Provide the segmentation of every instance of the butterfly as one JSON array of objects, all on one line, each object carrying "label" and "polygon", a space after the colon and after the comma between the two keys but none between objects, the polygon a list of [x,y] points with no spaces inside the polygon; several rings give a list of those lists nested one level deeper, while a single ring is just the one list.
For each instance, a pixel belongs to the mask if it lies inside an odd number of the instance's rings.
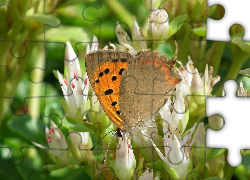
[{"label": "butterfly", "polygon": [[125,51],[111,50],[99,50],[91,52],[85,56],[85,63],[86,69],[91,85],[101,104],[103,109],[107,115],[116,125],[121,131],[128,131],[134,129],[141,129],[147,127],[147,122],[152,119],[157,112],[161,109],[168,99],[168,92],[173,89],[177,83],[181,82],[181,78],[174,67],[176,61],[172,58],[169,59],[162,55],[157,51],[150,52],[150,50],[142,50],[134,54]]}]

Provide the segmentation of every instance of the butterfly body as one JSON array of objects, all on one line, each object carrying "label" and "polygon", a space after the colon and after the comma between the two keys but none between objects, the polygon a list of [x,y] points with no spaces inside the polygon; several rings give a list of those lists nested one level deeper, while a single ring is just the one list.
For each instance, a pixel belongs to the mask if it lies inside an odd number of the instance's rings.
[{"label": "butterfly body", "polygon": [[95,92],[104,110],[109,117],[122,131],[145,128],[146,124],[149,120],[153,120],[153,117],[166,102],[168,98],[167,94],[181,79],[173,67],[176,62],[172,59],[168,59],[163,55],[156,51],[150,52],[149,50],[141,51],[134,55],[124,51],[104,50],[99,50],[88,54],[85,56],[86,69],[91,85]]}]

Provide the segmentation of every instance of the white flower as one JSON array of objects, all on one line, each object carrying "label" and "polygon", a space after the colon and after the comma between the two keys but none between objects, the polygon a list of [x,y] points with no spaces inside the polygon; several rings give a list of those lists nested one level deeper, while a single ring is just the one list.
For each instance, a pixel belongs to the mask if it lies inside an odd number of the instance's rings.
[{"label": "white flower", "polygon": [[91,159],[92,161],[94,158],[92,151],[90,150],[92,147],[92,143],[91,138],[89,134],[89,132],[78,132],[69,130],[70,144],[70,148],[73,155],[76,160],[80,162],[86,162]]},{"label": "white flower", "polygon": [[99,46],[98,40],[96,36],[93,36],[93,39],[91,49],[89,44],[88,43],[86,50],[86,54],[87,54],[93,51],[97,51],[98,50],[98,46]]},{"label": "white flower", "polygon": [[183,131],[184,131],[189,119],[189,111],[185,112],[185,102],[184,98],[183,91],[179,90],[176,91],[176,95],[174,101],[175,102],[171,102],[171,98],[169,98],[166,104],[161,108],[159,112],[162,118],[168,122],[168,128],[170,131],[170,132],[175,134],[179,137],[182,135]]},{"label": "white flower", "polygon": [[214,78],[212,77],[213,69],[210,65],[210,69],[208,72],[208,65],[206,65],[204,73],[202,77],[201,76],[196,68],[194,68],[193,63],[190,57],[186,65],[186,67],[185,69],[179,61],[177,61],[181,66],[179,70],[179,73],[182,78],[182,81],[178,84],[176,86],[178,90],[178,88],[182,90],[185,97],[188,95],[210,95],[212,91],[215,84],[219,81],[220,81],[220,77],[218,75]]},{"label": "white flower", "polygon": [[[194,125],[191,130],[190,129],[183,138],[177,136],[169,131],[166,126],[164,122],[163,125],[163,132],[167,132],[164,136],[164,141],[165,157],[161,152],[156,146],[152,140],[153,145],[161,159],[164,161],[165,165],[165,169],[172,175],[174,174],[173,178],[184,179],[186,178],[188,174],[192,169],[192,162],[190,158],[191,154],[191,147],[187,147],[185,146],[190,146],[192,145],[191,138],[192,135],[196,126],[196,122]],[[170,173],[171,172],[176,172],[174,173]]]},{"label": "white flower", "polygon": [[123,30],[119,22],[117,22],[116,28],[116,32],[119,43],[121,45],[120,47],[121,49],[124,48],[130,52],[131,53],[136,53],[136,49],[133,47],[132,47],[130,38],[126,32],[126,31]]},{"label": "white flower", "polygon": [[152,39],[155,41],[159,41],[163,40],[166,41],[168,33],[169,25],[168,12],[163,9],[156,9],[152,11],[148,18],[148,28],[151,34]]},{"label": "white flower", "polygon": [[244,97],[248,96],[248,92],[244,90],[243,84],[241,80],[240,85],[240,86],[238,90],[237,95],[237,96],[241,97],[239,96],[246,96]]},{"label": "white flower", "polygon": [[80,119],[82,119],[82,115],[88,110],[87,102],[89,87],[89,81],[86,73],[83,79],[78,59],[70,43],[68,42],[66,43],[65,58],[65,79],[57,70],[57,73],[59,80],[64,96],[65,100],[64,109],[67,116],[71,118],[79,120]]},{"label": "white flower", "polygon": [[[139,177],[139,180],[153,180],[153,169],[151,172],[148,167],[143,174]],[[158,177],[154,178],[157,179],[157,178]]]},{"label": "white flower", "polygon": [[194,146],[192,148],[193,155],[197,158],[201,160],[204,160],[205,158],[205,153],[206,149],[205,142],[205,131],[204,124],[202,123],[200,123],[194,134],[192,142],[191,141],[190,146]]},{"label": "white flower", "polygon": [[[185,69],[182,65],[181,62],[177,61],[181,66],[179,69],[179,75],[181,76],[182,80],[181,82],[176,85],[176,92],[181,91],[182,91],[183,97],[185,99],[185,108],[190,110],[190,113],[193,113],[196,109],[200,109],[200,113],[205,110],[205,96],[210,96],[214,86],[220,79],[219,75],[214,78],[212,76],[213,69],[211,66],[209,72],[208,70],[208,66],[207,64],[204,73],[202,77],[201,76],[196,68],[194,68],[192,60],[191,60],[189,56],[189,60],[187,63]],[[203,110],[201,107],[203,107],[204,106]]]},{"label": "white flower", "polygon": [[128,133],[124,135],[126,136],[119,139],[119,143],[117,147],[116,153],[115,166],[115,173],[117,177],[121,180],[128,180],[132,178],[133,176],[136,165],[136,162],[135,157],[133,151],[134,150],[130,148],[130,141],[128,137]]},{"label": "white flower", "polygon": [[202,80],[204,81],[205,87],[205,95],[210,95],[213,89],[213,87],[216,83],[220,81],[220,76],[217,75],[214,79],[212,76],[213,71],[213,67],[210,66],[209,68],[211,69],[208,71],[208,65],[206,65],[205,71],[203,75]]},{"label": "white flower", "polygon": [[132,31],[133,47],[137,49],[147,49],[147,45],[145,40],[144,37],[144,36],[141,29],[138,25],[135,17],[134,16],[133,22]]},{"label": "white flower", "polygon": [[62,132],[52,120],[50,120],[51,127],[49,129],[46,125],[46,139],[49,145],[49,148],[46,147],[34,142],[31,142],[35,145],[41,148],[42,149],[48,150],[50,158],[58,165],[60,166],[64,166],[68,164],[70,159],[70,152],[68,146],[68,144]]}]

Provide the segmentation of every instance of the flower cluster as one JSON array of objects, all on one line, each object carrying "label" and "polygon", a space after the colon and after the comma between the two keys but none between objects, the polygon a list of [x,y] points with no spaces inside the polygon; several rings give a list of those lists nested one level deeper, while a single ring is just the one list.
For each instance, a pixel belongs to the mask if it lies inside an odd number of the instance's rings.
[{"label": "flower cluster", "polygon": [[120,24],[121,23],[117,23],[116,28],[116,32],[118,40],[120,45],[118,47],[121,49],[125,49],[132,53],[136,53],[139,50],[148,48],[147,42],[152,42],[158,45],[163,42],[167,40],[170,36],[171,31],[168,29],[172,29],[171,28],[169,24],[168,15],[165,9],[159,9],[155,8],[151,13],[148,18],[148,27],[147,32],[149,32],[148,36],[146,37],[143,32],[141,28],[139,27],[135,17],[134,17],[133,21],[132,30],[132,42],[126,31],[123,30]]}]

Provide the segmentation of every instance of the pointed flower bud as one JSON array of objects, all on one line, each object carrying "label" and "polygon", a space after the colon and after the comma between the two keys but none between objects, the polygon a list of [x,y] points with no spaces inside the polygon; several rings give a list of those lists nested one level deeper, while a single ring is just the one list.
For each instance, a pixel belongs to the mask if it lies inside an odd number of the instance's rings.
[{"label": "pointed flower bud", "polygon": [[123,30],[119,22],[117,22],[116,28],[116,32],[119,43],[121,45],[121,49],[122,47],[125,48],[127,50],[131,53],[136,53],[136,49],[131,45],[132,43],[130,38],[126,32],[126,31]]},{"label": "pointed flower bud", "polygon": [[163,124],[163,132],[167,132],[164,136],[164,141],[165,156],[164,156],[154,143],[152,140],[151,140],[154,147],[160,157],[164,162],[164,167],[171,177],[175,179],[186,179],[186,178],[188,174],[192,169],[192,162],[190,158],[190,147],[180,148],[183,146],[187,146],[190,141],[191,136],[194,130],[194,128],[191,129],[189,134],[188,134],[182,139],[183,138],[179,138],[174,134],[173,134],[169,131],[168,130],[164,122]]},{"label": "pointed flower bud", "polygon": [[196,130],[192,141],[190,145],[193,146],[192,151],[195,157],[201,160],[204,160],[206,148],[205,150],[205,131],[204,124],[205,123],[201,122]]},{"label": "pointed flower bud", "polygon": [[244,90],[243,84],[241,80],[240,85],[240,86],[238,90],[237,94],[240,98],[240,96],[246,96],[244,97],[248,96],[248,92]]},{"label": "pointed flower bud", "polygon": [[49,148],[46,147],[34,142],[31,142],[35,145],[41,148],[42,149],[48,150],[50,158],[58,165],[61,166],[65,166],[69,163],[70,157],[70,152],[68,146],[68,144],[62,132],[52,120],[50,120],[51,127],[49,129],[46,125],[46,139],[49,145]]},{"label": "pointed flower bud", "polygon": [[214,79],[212,76],[213,71],[213,67],[210,66],[210,70],[208,72],[208,66],[207,64],[202,78],[204,82],[205,86],[205,93],[206,95],[210,95],[212,91],[215,84],[219,81],[220,81],[220,77],[217,75]]},{"label": "pointed flower bud", "polygon": [[189,111],[185,112],[185,107],[184,98],[182,92],[183,91],[177,90],[175,99],[173,101],[175,102],[171,102],[170,97],[166,104],[162,107],[159,112],[161,116],[164,120],[168,122],[169,126],[168,129],[169,127],[170,132],[176,135],[179,137],[181,136],[188,122],[189,118]]},{"label": "pointed flower bud", "polygon": [[76,160],[80,162],[88,162],[88,160],[93,160],[94,158],[92,151],[90,150],[92,147],[92,141],[89,135],[89,132],[81,132],[71,131],[70,129],[69,133],[70,141],[70,148],[73,155]]},{"label": "pointed flower bud", "polygon": [[133,47],[137,49],[147,49],[147,45],[145,40],[141,29],[138,25],[135,17],[134,16],[133,22],[132,31]]},{"label": "pointed flower bud", "polygon": [[166,41],[168,33],[169,26],[169,22],[168,15],[167,11],[163,9],[156,9],[152,11],[148,18],[148,28],[151,34],[152,39],[155,41],[159,41],[159,42],[163,40]]},{"label": "pointed flower bud", "polygon": [[86,50],[86,54],[90,53],[92,51],[97,51],[98,50],[98,46],[99,46],[98,40],[96,36],[93,36],[93,39],[91,49],[89,44],[88,43]]},{"label": "pointed flower bud", "polygon": [[176,62],[180,64],[179,73],[182,79],[182,81],[176,85],[176,93],[177,95],[179,91],[181,91],[183,95],[183,98],[187,100],[184,100],[186,112],[188,109],[191,116],[199,114],[204,114],[205,110],[205,96],[207,96],[211,95],[211,93],[215,84],[220,80],[220,77],[218,76],[214,78],[212,76],[213,69],[211,66],[209,72],[207,64],[206,67],[202,77],[198,71],[194,66],[192,61],[190,57],[189,56],[189,60],[187,63],[185,69],[179,61]]},{"label": "pointed flower bud", "polygon": [[64,95],[65,101],[64,103],[63,101],[63,107],[65,111],[67,118],[68,116],[67,120],[69,120],[73,123],[76,123],[82,120],[82,117],[84,113],[88,110],[87,100],[89,88],[89,81],[86,73],[83,79],[82,75],[79,62],[77,57],[70,43],[68,42],[66,43],[65,58],[65,71],[64,78],[57,70],[57,73],[62,90]]},{"label": "pointed flower bud", "polygon": [[143,174],[139,177],[139,180],[153,180],[153,169],[151,172],[148,167]]},{"label": "pointed flower bud", "polygon": [[129,138],[126,137],[127,135],[126,136],[125,134],[125,138],[121,138],[119,139],[119,143],[117,147],[116,153],[115,168],[115,173],[118,178],[122,180],[131,179],[133,176],[135,170],[136,164],[135,155],[134,157],[133,149],[130,148],[130,142]]}]

